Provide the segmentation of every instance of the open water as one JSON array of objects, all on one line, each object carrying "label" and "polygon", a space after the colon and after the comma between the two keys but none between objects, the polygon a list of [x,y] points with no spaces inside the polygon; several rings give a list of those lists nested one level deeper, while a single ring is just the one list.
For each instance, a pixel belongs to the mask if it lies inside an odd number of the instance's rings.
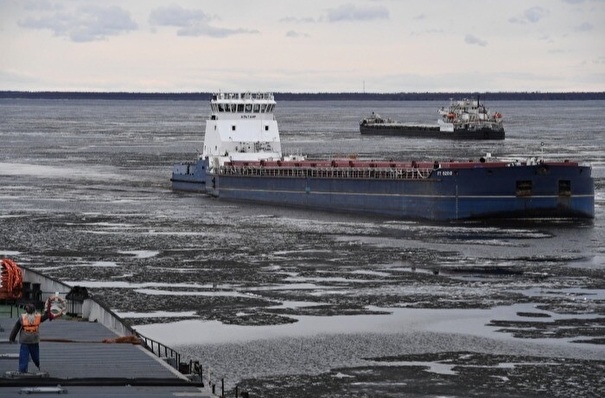
[{"label": "open water", "polygon": [[[504,141],[469,142],[360,136],[357,122],[372,111],[405,122],[435,123],[441,102],[279,102],[276,111],[285,152],[300,152],[311,156],[356,155],[360,157],[429,160],[478,158],[488,152],[495,156],[543,156],[548,159],[571,159],[592,164],[596,191],[596,218],[590,222],[546,221],[496,223],[431,223],[231,203],[192,194],[175,193],[169,188],[172,163],[192,160],[202,146],[204,121],[209,113],[207,102],[182,101],[0,100],[0,254],[72,284],[85,286],[141,332],[203,362],[216,379],[224,377],[229,389],[238,384],[261,396],[341,396],[407,396],[444,395],[435,385],[449,386],[448,396],[536,396],[603,395],[605,348],[605,133],[603,101],[487,102],[487,106],[504,114],[507,137]],[[476,367],[500,373],[482,377],[480,392],[470,386]],[[519,367],[530,369],[533,376],[514,377]],[[573,371],[561,371],[560,360],[573,364]],[[502,276],[483,271],[495,269],[512,271]],[[467,362],[477,354],[480,364]]]}]

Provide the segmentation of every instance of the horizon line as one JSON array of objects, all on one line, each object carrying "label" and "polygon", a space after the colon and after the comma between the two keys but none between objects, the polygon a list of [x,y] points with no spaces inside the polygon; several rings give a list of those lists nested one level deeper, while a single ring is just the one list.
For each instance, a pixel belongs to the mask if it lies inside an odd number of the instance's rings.
[{"label": "horizon line", "polygon": [[73,94],[160,94],[164,95],[168,94],[172,95],[185,94],[201,94],[223,92],[265,92],[291,94],[319,94],[323,95],[342,94],[367,95],[385,95],[408,94],[425,94],[472,93],[479,94],[483,93],[498,94],[605,94],[605,91],[543,91],[537,90],[529,91],[479,91],[475,90],[461,91],[454,90],[434,91],[405,91],[383,92],[351,91],[335,91],[331,92],[313,91],[284,91],[262,90],[229,90],[207,91],[97,91],[75,90],[64,91],[62,90],[0,90],[0,93],[50,93]]}]

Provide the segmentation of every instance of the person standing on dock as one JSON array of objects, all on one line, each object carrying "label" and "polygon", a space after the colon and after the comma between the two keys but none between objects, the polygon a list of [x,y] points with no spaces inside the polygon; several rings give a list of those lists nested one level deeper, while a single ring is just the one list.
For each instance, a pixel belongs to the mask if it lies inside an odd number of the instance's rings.
[{"label": "person standing on dock", "polygon": [[52,315],[47,312],[43,314],[38,313],[32,303],[25,306],[25,313],[20,316],[15,324],[9,337],[9,342],[14,342],[19,332],[19,343],[21,344],[19,358],[19,373],[28,373],[29,356],[40,371],[39,347],[40,337],[39,330],[40,324],[48,319],[52,319]]}]

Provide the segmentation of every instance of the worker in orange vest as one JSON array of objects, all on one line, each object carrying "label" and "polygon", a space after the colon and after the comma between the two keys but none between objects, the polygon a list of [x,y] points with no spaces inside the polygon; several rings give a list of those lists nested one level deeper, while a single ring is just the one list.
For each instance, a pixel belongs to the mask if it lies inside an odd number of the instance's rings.
[{"label": "worker in orange vest", "polygon": [[33,304],[28,304],[24,307],[26,312],[19,317],[9,337],[9,341],[15,342],[16,337],[19,332],[20,353],[19,358],[19,372],[23,373],[27,373],[28,369],[29,356],[40,371],[39,346],[40,339],[39,330],[40,324],[50,318],[47,311],[43,315],[37,312]]}]

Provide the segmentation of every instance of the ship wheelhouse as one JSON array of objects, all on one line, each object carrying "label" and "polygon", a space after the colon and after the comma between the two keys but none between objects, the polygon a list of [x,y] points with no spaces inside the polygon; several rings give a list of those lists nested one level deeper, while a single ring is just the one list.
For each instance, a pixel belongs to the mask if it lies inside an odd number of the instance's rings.
[{"label": "ship wheelhouse", "polygon": [[210,158],[210,165],[216,167],[233,160],[257,161],[265,159],[277,159],[281,157],[281,146],[278,128],[273,112],[276,104],[272,93],[231,92],[225,93],[214,93],[210,102],[211,114],[206,123],[204,146],[201,158]]},{"label": "ship wheelhouse", "polygon": [[217,119],[220,115],[231,114],[272,114],[275,107],[275,101],[272,93],[220,93],[212,95],[211,106],[212,113]]}]

